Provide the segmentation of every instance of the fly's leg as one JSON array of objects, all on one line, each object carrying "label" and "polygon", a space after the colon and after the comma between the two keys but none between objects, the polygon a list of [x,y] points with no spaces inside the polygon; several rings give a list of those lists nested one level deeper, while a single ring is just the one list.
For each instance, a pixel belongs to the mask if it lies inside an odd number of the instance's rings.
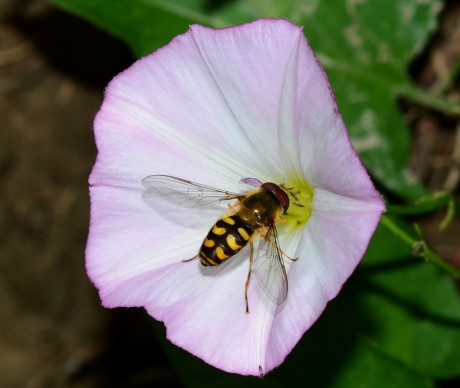
[{"label": "fly's leg", "polygon": [[182,260],[181,262],[189,262],[193,260],[198,258],[199,256],[198,254],[193,257],[189,259]]},{"label": "fly's leg", "polygon": [[248,289],[250,281],[251,273],[252,269],[253,257],[253,245],[252,241],[249,241],[250,247],[250,254],[249,269],[245,285],[245,293],[244,291],[245,297],[246,307],[246,311],[247,315],[249,313],[248,294]]},{"label": "fly's leg", "polygon": [[274,245],[277,250],[285,257],[290,260],[294,262],[299,260],[299,258],[292,258],[285,253],[276,243],[269,238],[265,238],[270,244]]},{"label": "fly's leg", "polygon": [[228,204],[229,211],[233,214],[235,214],[238,210],[238,206],[232,204]]}]

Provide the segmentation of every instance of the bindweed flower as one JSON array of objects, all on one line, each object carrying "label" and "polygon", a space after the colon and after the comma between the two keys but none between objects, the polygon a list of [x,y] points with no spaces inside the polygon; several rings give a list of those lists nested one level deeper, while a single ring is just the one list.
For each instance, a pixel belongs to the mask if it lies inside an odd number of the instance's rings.
[{"label": "bindweed flower", "polygon": [[[90,177],[91,221],[87,250],[87,270],[99,293],[105,307],[144,307],[151,316],[165,323],[169,340],[212,365],[226,371],[246,375],[260,375],[279,365],[323,311],[328,301],[335,297],[362,257],[378,222],[384,206],[351,144],[324,71],[307,43],[301,28],[286,20],[265,19],[239,26],[216,30],[196,25],[164,47],[137,62],[114,79],[107,88],[104,102],[95,120],[94,129],[99,155]],[[251,278],[247,292],[250,313],[245,313],[244,289],[248,274],[250,250],[248,246],[222,265],[204,268],[198,260],[183,262],[196,256],[209,230],[223,214],[230,211],[226,204],[209,208],[205,206],[175,206],[160,196],[146,195],[142,179],[156,174],[173,176],[244,195],[254,189],[258,182],[275,182],[290,191],[291,205],[276,225],[289,285],[287,297],[278,304],[273,302],[261,283]]]}]

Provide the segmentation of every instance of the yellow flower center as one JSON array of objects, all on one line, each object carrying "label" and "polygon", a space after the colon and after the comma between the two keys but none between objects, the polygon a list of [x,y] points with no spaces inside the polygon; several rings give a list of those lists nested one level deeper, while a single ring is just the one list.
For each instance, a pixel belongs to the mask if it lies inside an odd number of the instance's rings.
[{"label": "yellow flower center", "polygon": [[290,199],[290,204],[286,214],[282,217],[286,220],[286,227],[291,228],[295,228],[304,227],[312,213],[312,205],[314,194],[314,189],[307,180],[294,180],[285,185]]}]

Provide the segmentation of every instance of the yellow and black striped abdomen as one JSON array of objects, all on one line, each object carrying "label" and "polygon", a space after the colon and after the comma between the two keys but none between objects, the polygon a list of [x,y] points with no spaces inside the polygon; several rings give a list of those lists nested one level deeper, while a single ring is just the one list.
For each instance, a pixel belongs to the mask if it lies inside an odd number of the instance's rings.
[{"label": "yellow and black striped abdomen", "polygon": [[243,222],[239,216],[237,214],[220,219],[211,229],[205,239],[202,245],[199,253],[200,261],[203,266],[215,266],[220,264],[240,251],[247,243],[254,232],[254,229]]}]

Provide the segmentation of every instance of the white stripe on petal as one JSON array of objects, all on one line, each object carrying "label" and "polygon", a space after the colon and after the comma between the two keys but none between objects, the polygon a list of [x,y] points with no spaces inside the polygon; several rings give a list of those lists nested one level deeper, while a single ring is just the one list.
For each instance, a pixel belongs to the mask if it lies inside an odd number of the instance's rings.
[{"label": "white stripe on petal", "polygon": [[336,213],[340,212],[359,213],[376,213],[381,214],[384,209],[383,201],[376,193],[368,198],[357,199],[334,193],[320,188],[315,189],[313,201],[313,212],[330,213],[332,217],[336,216]]},{"label": "white stripe on petal", "polygon": [[[278,128],[278,139],[280,150],[280,156],[283,161],[283,173],[287,175],[290,179],[301,180],[305,179],[303,171],[300,164],[300,154],[299,145],[296,133],[298,129],[295,120],[296,110],[300,108],[297,106],[298,70],[298,57],[300,45],[304,39],[302,31],[299,28],[297,38],[293,42],[284,73],[283,85],[280,97],[279,105]],[[306,110],[306,107],[301,108]]]}]

